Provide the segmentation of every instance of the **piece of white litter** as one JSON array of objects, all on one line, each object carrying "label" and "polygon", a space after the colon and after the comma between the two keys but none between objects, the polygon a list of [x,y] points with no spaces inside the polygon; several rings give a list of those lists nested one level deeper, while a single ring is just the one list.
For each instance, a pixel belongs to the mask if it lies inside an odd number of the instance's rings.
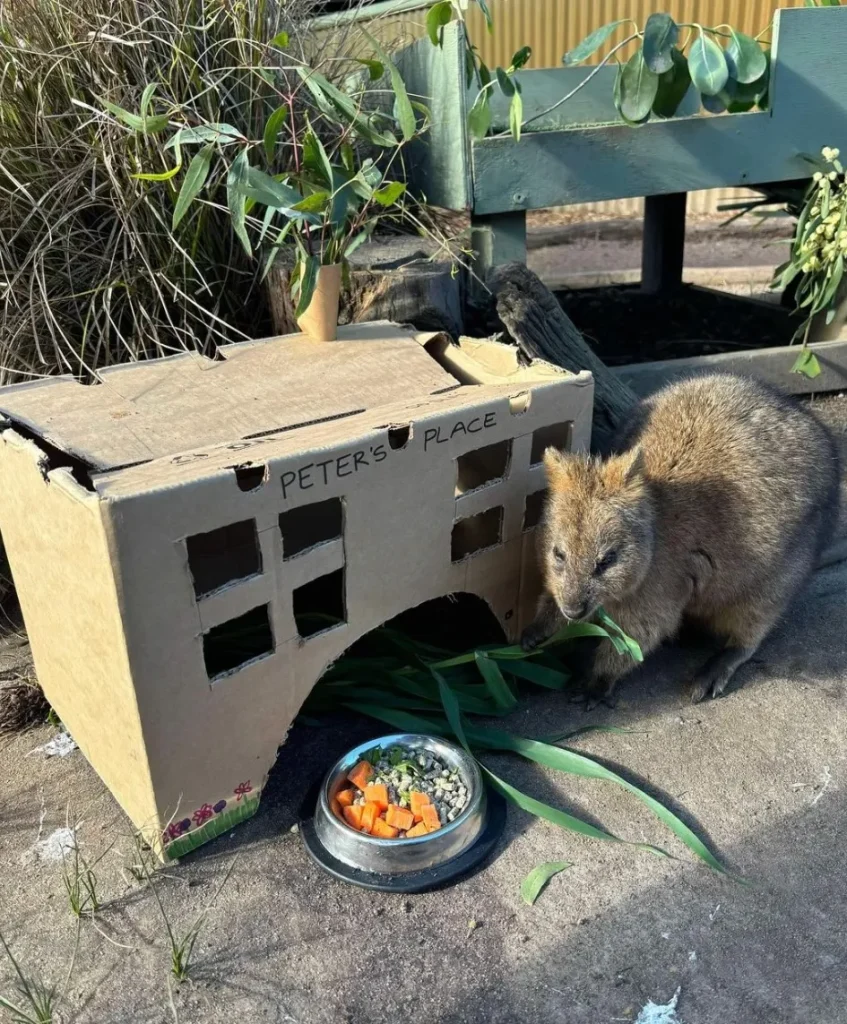
[{"label": "piece of white litter", "polygon": [[683,1024],[675,1013],[681,991],[678,987],[670,1003],[658,1005],[650,1001],[643,1007],[633,1024]]},{"label": "piece of white litter", "polygon": [[690,951],[689,954],[688,958],[690,962],[694,962],[697,960],[697,956],[696,951]]},{"label": "piece of white litter", "polygon": [[29,752],[28,756],[39,753],[43,753],[45,757],[66,757],[77,749],[77,744],[67,732],[60,732],[45,744]]},{"label": "piece of white litter", "polygon": [[77,844],[74,830],[68,827],[60,827],[43,839],[38,839],[24,855],[24,859],[33,859],[44,862],[52,862],[61,861],[66,854],[74,850]]}]

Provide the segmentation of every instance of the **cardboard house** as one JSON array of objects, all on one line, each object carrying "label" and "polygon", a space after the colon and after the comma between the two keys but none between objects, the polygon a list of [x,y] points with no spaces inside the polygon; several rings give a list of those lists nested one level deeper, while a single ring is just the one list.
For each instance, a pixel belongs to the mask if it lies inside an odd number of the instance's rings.
[{"label": "cardboard house", "polygon": [[541,511],[545,484],[541,460],[547,445],[579,449],[589,444],[593,393],[591,374],[572,375],[541,362],[521,367],[514,347],[417,333],[385,322],[344,327],[335,343],[315,343],[300,335],[228,346],[214,360],[192,353],[106,369],[95,384],[60,376],[0,389],[0,522],[41,684],[52,706],[134,824],[163,857],[176,858],[255,813],[265,778],[301,704],[324,671],[357,639],[399,613],[434,598],[466,591],[485,599],[511,639],[531,617],[539,586],[531,533]]}]

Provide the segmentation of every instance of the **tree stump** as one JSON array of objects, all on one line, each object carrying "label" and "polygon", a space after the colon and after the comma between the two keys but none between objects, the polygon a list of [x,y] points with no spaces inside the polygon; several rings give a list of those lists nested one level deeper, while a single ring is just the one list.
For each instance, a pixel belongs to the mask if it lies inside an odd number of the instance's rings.
[{"label": "tree stump", "polygon": [[[426,241],[410,236],[398,236],[363,246],[352,256],[349,284],[342,292],[338,324],[383,320],[410,325],[421,331],[444,331],[457,338],[463,331],[461,281],[448,261],[430,261]],[[290,268],[277,263],[267,277],[268,296],[275,332],[280,335],[298,331],[288,286]]]},{"label": "tree stump", "polygon": [[605,455],[611,451],[620,428],[629,417],[638,401],[636,395],[612,373],[596,355],[564,312],[554,294],[522,263],[509,263],[495,268],[489,276],[488,283],[498,318],[512,340],[527,358],[540,358],[573,372],[588,370],[594,375],[595,388],[592,450]]}]

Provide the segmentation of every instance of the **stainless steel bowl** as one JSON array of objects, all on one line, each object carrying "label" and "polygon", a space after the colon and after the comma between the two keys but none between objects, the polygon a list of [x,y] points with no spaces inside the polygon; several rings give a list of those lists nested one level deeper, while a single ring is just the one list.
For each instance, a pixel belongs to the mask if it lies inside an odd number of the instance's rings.
[{"label": "stainless steel bowl", "polygon": [[[483,781],[477,764],[463,749],[441,738],[414,734],[395,734],[374,739],[353,749],[330,770],[322,785],[314,819],[316,835],[323,847],[333,856],[347,865],[369,873],[396,874],[419,871],[438,866],[457,856],[473,844],[484,827],[487,809]],[[428,752],[458,770],[469,792],[469,800],[463,811],[454,821],[427,835],[408,839],[383,839],[359,832],[337,818],[331,810],[331,801],[346,782],[348,772],[376,746],[386,748],[396,745]]]}]

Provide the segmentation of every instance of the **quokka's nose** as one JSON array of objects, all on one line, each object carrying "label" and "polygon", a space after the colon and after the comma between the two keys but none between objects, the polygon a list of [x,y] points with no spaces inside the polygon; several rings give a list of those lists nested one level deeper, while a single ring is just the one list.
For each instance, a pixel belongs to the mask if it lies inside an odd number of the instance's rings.
[{"label": "quokka's nose", "polygon": [[585,602],[575,606],[562,608],[562,612],[565,617],[571,620],[577,620],[582,618],[587,612],[587,603]]}]

